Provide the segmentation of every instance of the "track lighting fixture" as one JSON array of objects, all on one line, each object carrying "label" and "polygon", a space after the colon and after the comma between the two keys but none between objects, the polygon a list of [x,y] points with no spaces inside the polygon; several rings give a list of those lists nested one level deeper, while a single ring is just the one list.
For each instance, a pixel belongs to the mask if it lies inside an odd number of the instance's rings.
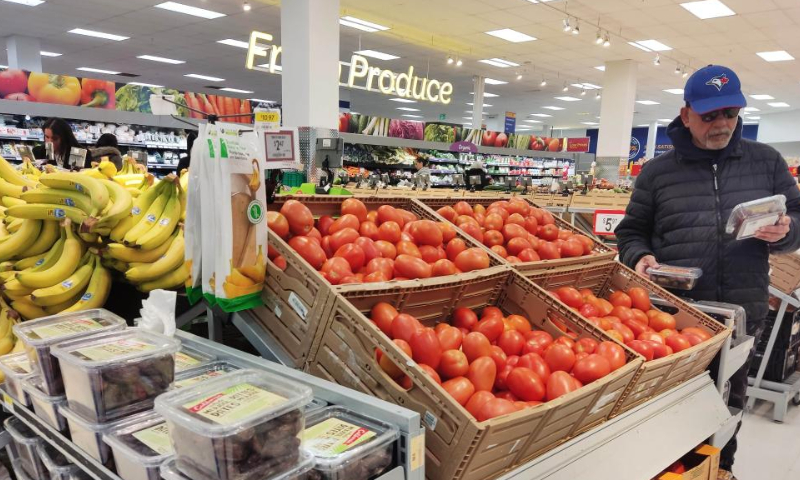
[{"label": "track lighting fixture", "polygon": [[248,1],[244,1],[243,5],[243,9],[245,12],[249,12],[251,9],[252,8]]}]

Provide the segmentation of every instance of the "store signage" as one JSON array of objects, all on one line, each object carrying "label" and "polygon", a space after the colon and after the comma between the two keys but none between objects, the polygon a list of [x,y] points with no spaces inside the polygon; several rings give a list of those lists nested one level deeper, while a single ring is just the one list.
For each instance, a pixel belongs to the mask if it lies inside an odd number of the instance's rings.
[{"label": "store signage", "polygon": [[477,153],[478,150],[476,145],[474,143],[465,141],[460,141],[452,144],[449,150],[453,152],[464,153]]},{"label": "store signage", "polygon": [[265,154],[267,169],[296,168],[298,161],[296,157],[297,152],[296,143],[296,130],[278,130],[278,131],[263,132],[264,140]]},{"label": "store signage", "polygon": [[597,235],[613,235],[617,227],[624,217],[626,213],[622,210],[596,210],[594,214],[593,233]]},{"label": "store signage", "polygon": [[629,158],[631,160],[636,159],[639,154],[641,150],[641,144],[638,138],[632,135],[631,140]]},{"label": "store signage", "polygon": [[[447,105],[452,99],[453,87],[452,83],[416,76],[414,67],[410,66],[407,72],[397,73],[390,70],[371,66],[366,58],[360,55],[353,54],[349,63],[339,61],[339,68],[340,86],[378,92],[383,94]],[[273,41],[272,35],[263,32],[253,31],[251,33],[246,62],[247,69],[276,73],[282,70],[279,61],[282,51],[282,46],[260,43]],[[269,63],[260,65],[255,65],[257,57],[269,58]],[[346,81],[342,80],[343,67],[347,67]]]},{"label": "store signage", "polygon": [[509,112],[505,112],[504,133],[508,134],[515,133],[516,129],[516,116],[515,112]]},{"label": "store signage", "polygon": [[566,147],[566,152],[588,152],[590,148],[590,137],[580,137],[578,138],[567,138]]}]

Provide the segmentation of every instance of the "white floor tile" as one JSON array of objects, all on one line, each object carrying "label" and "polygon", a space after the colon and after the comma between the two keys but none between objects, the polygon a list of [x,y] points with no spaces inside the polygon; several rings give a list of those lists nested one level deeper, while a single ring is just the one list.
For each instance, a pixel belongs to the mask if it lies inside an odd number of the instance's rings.
[{"label": "white floor tile", "polygon": [[739,441],[734,472],[739,480],[797,480],[800,476],[800,407],[790,406],[785,422],[781,425],[772,421],[772,404],[758,400],[752,413],[745,416],[742,428],[738,437]]}]

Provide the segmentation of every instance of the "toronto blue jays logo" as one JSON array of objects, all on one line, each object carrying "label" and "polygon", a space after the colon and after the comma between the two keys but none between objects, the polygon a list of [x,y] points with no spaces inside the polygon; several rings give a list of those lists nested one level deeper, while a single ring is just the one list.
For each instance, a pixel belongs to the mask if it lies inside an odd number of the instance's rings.
[{"label": "toronto blue jays logo", "polygon": [[720,91],[729,81],[728,76],[724,73],[711,78],[705,85],[710,85],[716,87]]}]

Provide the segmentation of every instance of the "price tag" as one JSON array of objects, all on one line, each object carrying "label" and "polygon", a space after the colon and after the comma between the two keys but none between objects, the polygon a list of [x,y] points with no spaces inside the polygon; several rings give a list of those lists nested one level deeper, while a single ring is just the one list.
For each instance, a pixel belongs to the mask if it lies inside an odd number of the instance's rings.
[{"label": "price tag", "polygon": [[265,132],[266,156],[267,162],[276,161],[288,161],[293,162],[295,158],[294,145],[294,132],[290,131],[280,131],[278,132]]},{"label": "price tag", "polygon": [[615,230],[624,217],[625,213],[623,210],[596,210],[594,214],[594,218],[593,233],[597,235],[614,235]]},{"label": "price tag", "polygon": [[276,112],[255,112],[255,123],[267,123],[280,124],[280,112],[274,111]]},{"label": "price tag", "polygon": [[7,393],[3,392],[2,397],[4,406],[8,411],[13,413],[14,411],[13,404],[13,400],[12,399]]}]

